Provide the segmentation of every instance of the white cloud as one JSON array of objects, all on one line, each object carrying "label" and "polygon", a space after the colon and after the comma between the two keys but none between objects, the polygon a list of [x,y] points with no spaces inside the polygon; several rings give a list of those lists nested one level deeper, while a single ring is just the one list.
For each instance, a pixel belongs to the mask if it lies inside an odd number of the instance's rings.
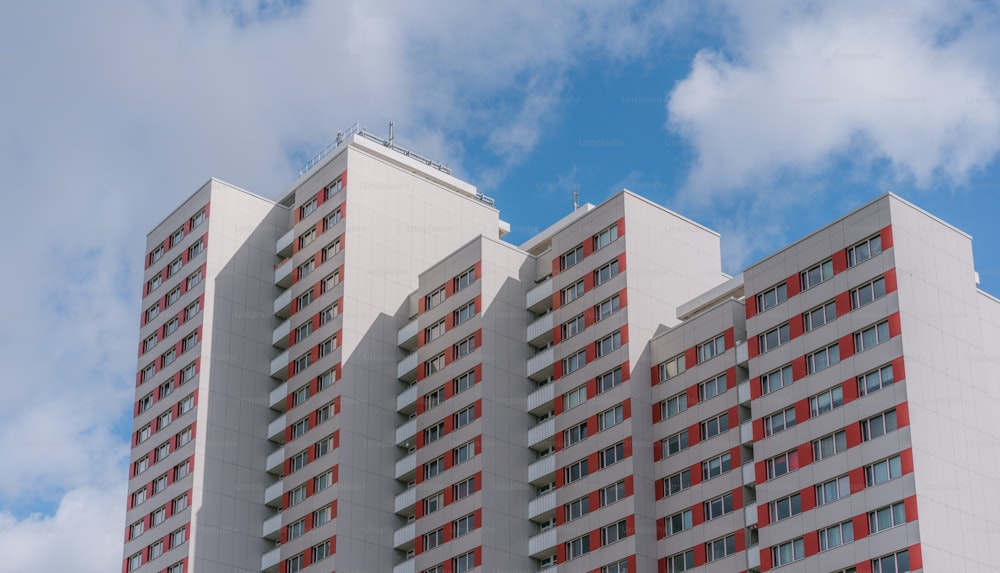
[{"label": "white cloud", "polygon": [[668,100],[669,127],[690,141],[698,156],[688,181],[684,199],[695,206],[735,194],[767,196],[759,190],[782,180],[802,178],[825,172],[838,161],[870,166],[886,162],[894,178],[923,187],[960,184],[1000,152],[1000,77],[995,68],[996,42],[992,39],[997,16],[974,2],[871,3],[852,0],[834,3],[805,3],[777,0],[764,3],[718,2],[715,17],[727,25],[726,43],[720,49],[700,51],[688,76],[676,85]]}]

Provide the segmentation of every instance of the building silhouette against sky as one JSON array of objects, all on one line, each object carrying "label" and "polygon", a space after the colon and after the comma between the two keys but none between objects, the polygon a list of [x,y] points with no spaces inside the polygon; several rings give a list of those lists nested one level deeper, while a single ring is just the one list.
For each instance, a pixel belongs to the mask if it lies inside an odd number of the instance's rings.
[{"label": "building silhouette against sky", "polygon": [[340,140],[276,202],[211,179],[148,234],[122,572],[196,573],[221,571],[455,573],[467,571],[642,572],[793,570],[826,572],[1000,571],[1000,475],[996,413],[1000,408],[1000,301],[977,289],[970,237],[894,195],[884,195],[730,277],[721,272],[719,235],[628,190],[597,205],[584,204],[519,246],[502,240],[509,229],[490,199],[440,166],[361,131]]}]

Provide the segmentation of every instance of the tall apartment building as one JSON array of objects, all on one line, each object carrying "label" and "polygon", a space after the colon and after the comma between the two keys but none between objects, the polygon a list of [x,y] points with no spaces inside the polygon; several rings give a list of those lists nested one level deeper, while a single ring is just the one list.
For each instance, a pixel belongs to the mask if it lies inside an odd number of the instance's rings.
[{"label": "tall apartment building", "polygon": [[489,199],[439,166],[363,132],[340,141],[275,202],[212,180],[148,235],[123,573],[204,571],[457,573],[471,571],[645,572],[794,570],[831,572],[988,571],[1000,569],[990,541],[1000,516],[998,429],[988,418],[999,403],[1000,302],[977,289],[969,237],[893,195],[884,196],[729,278],[721,272],[718,234],[625,190],[597,206],[585,204],[518,247],[501,240],[509,228]]}]

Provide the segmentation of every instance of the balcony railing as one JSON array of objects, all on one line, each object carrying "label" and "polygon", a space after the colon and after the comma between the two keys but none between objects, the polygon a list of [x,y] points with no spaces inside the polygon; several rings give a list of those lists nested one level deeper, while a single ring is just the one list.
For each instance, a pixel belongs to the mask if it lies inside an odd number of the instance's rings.
[{"label": "balcony railing", "polygon": [[533,483],[554,473],[555,471],[555,455],[550,455],[533,463],[528,466],[528,473],[529,481]]},{"label": "balcony railing", "polygon": [[289,352],[285,350],[270,362],[270,375],[283,380],[287,378],[287,369],[289,362]]},{"label": "balcony railing", "polygon": [[397,370],[397,378],[401,379],[405,379],[409,378],[411,374],[415,374],[418,363],[417,351],[414,351],[398,363]]},{"label": "balcony railing", "polygon": [[415,522],[412,522],[394,531],[393,537],[394,547],[399,548],[407,545],[413,542],[415,537]]},{"label": "balcony railing", "polygon": [[555,548],[557,536],[555,527],[546,530],[529,538],[529,545],[528,552],[530,556],[534,557],[549,552]]},{"label": "balcony railing", "polygon": [[271,473],[279,472],[284,468],[282,468],[284,460],[284,445],[277,450],[273,452],[267,457],[266,470]]},{"label": "balcony railing", "polygon": [[533,519],[541,515],[554,510],[556,506],[556,494],[555,490],[552,490],[530,501],[528,507],[528,515],[529,519]]},{"label": "balcony railing", "polygon": [[416,418],[412,418],[397,428],[395,433],[396,445],[403,446],[408,446],[413,439],[416,433],[417,422]]},{"label": "balcony railing", "polygon": [[418,327],[418,320],[414,319],[400,329],[397,334],[397,345],[401,347],[407,347],[411,350],[415,348],[416,340],[419,328]]},{"label": "balcony railing", "polygon": [[281,504],[281,497],[283,493],[283,481],[279,480],[279,481],[267,487],[264,493],[264,501],[266,505],[274,506],[276,504],[279,508]]},{"label": "balcony railing", "polygon": [[416,504],[416,488],[412,487],[397,495],[394,500],[394,509],[395,513],[400,513]]},{"label": "balcony railing", "polygon": [[540,311],[547,307],[551,307],[551,299],[553,291],[552,279],[550,278],[530,289],[526,294],[526,307],[534,312]]},{"label": "balcony railing", "polygon": [[526,333],[528,343],[537,346],[543,346],[552,340],[553,320],[553,313],[547,313],[528,325]]},{"label": "balcony railing", "polygon": [[268,439],[280,443],[284,443],[284,438],[286,426],[286,416],[283,414],[278,418],[269,423],[268,428]]},{"label": "balcony railing", "polygon": [[549,418],[529,429],[528,434],[528,443],[529,447],[533,447],[538,444],[546,440],[550,440],[553,436],[555,431],[555,418]]},{"label": "balcony railing", "polygon": [[416,457],[415,453],[411,453],[402,459],[396,462],[395,469],[395,476],[398,480],[403,479],[411,473],[415,471],[416,467]]},{"label": "balcony railing", "polygon": [[527,396],[527,408],[530,413],[543,413],[552,409],[552,403],[555,397],[555,384],[549,383],[539,388]]},{"label": "balcony railing", "polygon": [[548,375],[546,371],[552,367],[554,356],[554,349],[551,347],[537,353],[527,360],[527,372],[528,376],[534,379],[539,377],[544,378]]}]

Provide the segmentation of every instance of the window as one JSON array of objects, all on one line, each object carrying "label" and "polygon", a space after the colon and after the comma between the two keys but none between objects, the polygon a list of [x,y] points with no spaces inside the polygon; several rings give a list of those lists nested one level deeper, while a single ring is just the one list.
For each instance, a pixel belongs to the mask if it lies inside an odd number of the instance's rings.
[{"label": "window", "polygon": [[301,206],[300,207],[300,219],[302,219],[313,213],[318,207],[318,202],[316,197],[312,197]]},{"label": "window", "polygon": [[690,475],[690,470],[684,470],[664,478],[664,492],[665,498],[689,488],[691,486]]},{"label": "window", "polygon": [[189,320],[196,316],[200,311],[200,299],[192,302],[189,306],[185,308],[184,315],[185,321]]},{"label": "window", "polygon": [[880,437],[897,429],[898,427],[896,410],[895,408],[861,422],[862,437],[863,441],[868,441]]},{"label": "window", "polygon": [[789,324],[785,323],[758,336],[760,353],[765,353],[778,347],[786,343],[790,340],[790,331]]},{"label": "window", "polygon": [[176,514],[182,511],[188,507],[188,495],[189,494],[185,493],[180,496],[172,500],[172,514]]},{"label": "window", "polygon": [[293,506],[299,504],[306,499],[307,489],[305,485],[303,485],[289,492],[289,506]]},{"label": "window", "polygon": [[320,311],[320,326],[325,325],[333,321],[333,319],[339,316],[339,312],[338,308],[336,304],[333,304]]},{"label": "window", "polygon": [[765,436],[770,436],[785,430],[794,426],[796,422],[795,417],[795,411],[794,407],[790,407],[764,418],[763,423]]},{"label": "window", "polygon": [[461,341],[453,347],[455,359],[459,359],[470,354],[475,350],[476,346],[475,336],[471,336]]},{"label": "window", "polygon": [[849,476],[845,475],[815,486],[816,500],[817,506],[828,504],[850,495],[850,487]]},{"label": "window", "polygon": [[307,400],[309,393],[309,386],[305,385],[293,392],[292,397],[292,407],[297,406],[303,404]]},{"label": "window", "polygon": [[611,544],[627,537],[628,533],[626,520],[622,520],[618,522],[601,528],[601,542],[602,546]]},{"label": "window", "polygon": [[142,562],[142,551],[129,557],[128,562],[128,571],[132,571],[136,570],[141,566]]},{"label": "window", "polygon": [[614,224],[598,233],[593,237],[594,251],[599,250],[607,246],[618,238],[618,231],[617,224]]},{"label": "window", "polygon": [[198,331],[196,330],[185,337],[182,342],[182,352],[190,351],[198,342]]},{"label": "window", "polygon": [[723,538],[711,541],[705,544],[706,548],[706,561],[711,562],[725,557],[735,553],[735,535],[730,535]]},{"label": "window", "polygon": [[332,369],[321,374],[317,377],[317,391],[321,391],[329,387],[333,384],[334,380],[334,370]]},{"label": "window", "polygon": [[294,472],[304,468],[308,461],[308,450],[304,450],[291,457],[289,461],[289,473]]},{"label": "window", "polygon": [[332,470],[319,475],[314,478],[314,492],[318,492],[324,490],[332,484]]},{"label": "window", "polygon": [[445,321],[443,319],[438,322],[425,329],[425,342],[428,343],[435,340],[445,333]]},{"label": "window", "polygon": [[906,523],[906,514],[904,502],[900,502],[880,508],[874,511],[868,513],[869,528],[871,535]]},{"label": "window", "polygon": [[595,322],[600,321],[612,315],[620,310],[620,295],[616,295],[594,306],[595,314]]},{"label": "window", "polygon": [[425,375],[429,376],[430,375],[444,368],[445,364],[445,356],[443,352],[425,362]]},{"label": "window", "polygon": [[173,468],[174,476],[174,481],[177,481],[187,476],[190,472],[190,460],[185,460]]},{"label": "window", "polygon": [[455,292],[460,291],[472,284],[475,280],[475,267],[473,267],[458,276],[454,279],[455,287]]},{"label": "window", "polygon": [[615,259],[594,271],[595,281],[595,286],[598,286],[606,282],[615,277],[619,274],[619,263],[617,259]]},{"label": "window", "polygon": [[187,277],[186,282],[186,286],[187,290],[191,290],[201,282],[203,277],[201,269],[199,269]]},{"label": "window", "polygon": [[194,258],[203,252],[204,248],[204,238],[200,238],[198,241],[191,245],[188,249],[188,258],[189,260]]},{"label": "window", "polygon": [[162,282],[162,276],[159,274],[155,274],[147,283],[146,292],[148,294],[153,292],[161,286]]},{"label": "window", "polygon": [[586,458],[581,460],[570,465],[565,468],[565,483],[570,483],[578,480],[588,475],[588,462]]},{"label": "window", "polygon": [[299,310],[303,309],[309,305],[313,300],[313,294],[311,289],[298,296],[296,300],[296,309]]},{"label": "window", "polygon": [[601,568],[600,573],[629,573],[628,566],[628,561],[626,558],[615,563],[610,564]]},{"label": "window", "polygon": [[831,322],[836,319],[836,305],[835,301],[831,301],[823,305],[807,312],[802,315],[803,319],[803,328],[805,332],[811,331]]},{"label": "window", "polygon": [[179,228],[170,236],[169,241],[170,247],[172,248],[176,246],[183,240],[184,236],[184,227]]},{"label": "window", "polygon": [[158,316],[159,312],[159,303],[155,304],[145,311],[145,316],[146,322],[150,322]]},{"label": "window", "polygon": [[140,520],[132,524],[130,527],[129,539],[131,540],[136,538],[144,532],[144,520],[140,518]]},{"label": "window", "polygon": [[156,526],[164,522],[166,518],[165,506],[160,506],[162,507],[158,508],[151,513],[151,525]]},{"label": "window", "polygon": [[725,351],[724,335],[720,335],[714,339],[697,346],[697,353],[698,363],[702,363],[724,353]]},{"label": "window", "polygon": [[338,269],[323,279],[321,285],[321,292],[324,293],[329,292],[341,282],[340,270]]},{"label": "window", "polygon": [[562,359],[563,374],[565,375],[573,372],[586,365],[586,354],[585,350],[581,350],[576,353],[567,357]]},{"label": "window", "polygon": [[301,553],[286,560],[285,573],[297,573],[304,568],[304,553]]},{"label": "window", "polygon": [[472,405],[454,414],[454,428],[457,429],[469,424],[475,420],[475,405]]},{"label": "window", "polygon": [[729,430],[729,424],[728,413],[724,411],[724,413],[705,421],[700,424],[701,440],[707,440]]},{"label": "window", "polygon": [[164,255],[165,251],[164,247],[161,243],[151,252],[149,256],[149,260],[150,264],[157,262]]},{"label": "window", "polygon": [[799,467],[798,463],[797,450],[791,450],[767,460],[766,467],[768,479],[773,479],[780,476],[795,470]]},{"label": "window", "polygon": [[181,269],[183,265],[182,257],[178,257],[172,261],[168,266],[168,276],[171,277],[177,274]]},{"label": "window", "polygon": [[296,336],[295,341],[302,341],[310,335],[312,331],[312,322],[313,321],[309,320],[299,326],[295,330]]},{"label": "window", "polygon": [[321,342],[319,345],[319,355],[321,358],[332,354],[334,350],[337,346],[337,337],[335,333],[334,335]]},{"label": "window", "polygon": [[598,453],[599,467],[604,468],[619,462],[623,460],[625,456],[624,451],[624,442],[620,442],[599,452]]},{"label": "window", "polygon": [[661,415],[661,419],[666,419],[686,410],[687,408],[687,394],[685,392],[676,395],[660,403]]},{"label": "window", "polygon": [[342,220],[342,210],[339,206],[338,208],[324,218],[324,230],[329,230],[337,224]]},{"label": "window", "polygon": [[842,430],[812,441],[814,461],[819,461],[847,450],[846,436],[846,432]]},{"label": "window", "polygon": [[818,530],[819,544],[819,551],[825,551],[852,542],[853,542],[853,526],[851,520]]},{"label": "window", "polygon": [[880,235],[876,235],[847,249],[848,261],[848,265],[852,267],[865,261],[881,253],[882,251],[881,239]]},{"label": "window", "polygon": [[440,304],[444,300],[446,292],[445,287],[443,286],[425,296],[425,310],[429,310]]},{"label": "window", "polygon": [[777,545],[771,548],[772,563],[776,568],[805,558],[804,545],[804,538],[800,538]]},{"label": "window", "polygon": [[883,321],[854,334],[854,338],[855,352],[860,353],[886,341],[889,340],[890,336],[888,321]]},{"label": "window", "polygon": [[176,358],[177,354],[176,347],[173,347],[162,355],[160,359],[161,365],[161,369],[166,367],[170,365]]},{"label": "window", "polygon": [[331,521],[332,519],[332,507],[328,505],[313,512],[313,527],[316,528],[321,526]]},{"label": "window", "polygon": [[864,396],[893,384],[893,368],[891,364],[871,372],[858,377],[859,396]]},{"label": "window", "polygon": [[663,440],[663,456],[668,457],[688,448],[688,430],[684,430]]},{"label": "window", "polygon": [[204,208],[190,218],[190,224],[192,229],[196,228],[202,224],[206,219],[206,212]]},{"label": "window", "polygon": [[686,371],[684,354],[682,354],[659,365],[659,371],[660,383]]},{"label": "window", "polygon": [[566,543],[566,559],[572,559],[588,553],[590,550],[590,543],[589,534],[583,536]]},{"label": "window", "polygon": [[193,362],[185,367],[181,372],[181,384],[188,382],[194,378],[197,374],[197,364]]},{"label": "window", "polygon": [[165,306],[169,307],[171,305],[178,301],[181,295],[180,285],[173,289],[167,293],[165,302]]},{"label": "window", "polygon": [[315,258],[310,258],[309,260],[302,264],[298,266],[298,279],[303,279],[307,277],[315,268]]},{"label": "window", "polygon": [[138,409],[140,413],[141,413],[147,410],[152,406],[153,402],[153,394],[149,393],[142,398],[138,402]]},{"label": "window", "polygon": [[819,350],[806,356],[807,373],[810,374],[820,371],[828,367],[837,364],[840,360],[839,347],[836,343],[828,347]]},{"label": "window", "polygon": [[141,443],[150,437],[152,433],[151,425],[147,424],[141,428],[136,433],[136,442]]},{"label": "window", "polygon": [[793,383],[792,368],[790,364],[779,369],[762,376],[761,378],[762,394],[768,394]]},{"label": "window", "polygon": [[721,455],[703,462],[702,463],[702,468],[703,480],[707,480],[731,471],[731,454],[727,452]]},{"label": "window", "polygon": [[458,537],[472,532],[475,528],[475,514],[470,514],[453,522],[453,537]]},{"label": "window", "polygon": [[331,260],[335,256],[341,251],[341,241],[337,239],[325,247],[322,252],[322,261],[325,262]]},{"label": "window", "polygon": [[300,373],[306,370],[310,366],[311,362],[311,354],[308,352],[295,359],[293,363],[293,370],[295,374]]},{"label": "window", "polygon": [[443,532],[443,528],[439,528],[439,529],[423,535],[423,550],[430,550],[442,544],[444,540]]},{"label": "window", "polygon": [[608,506],[626,497],[625,481],[621,480],[600,490],[599,494],[601,507]]},{"label": "window", "polygon": [[841,386],[837,386],[829,390],[818,395],[814,396],[809,399],[811,417],[816,417],[840,407],[844,404],[843,399],[843,392]]},{"label": "window", "polygon": [[193,431],[191,425],[177,434],[176,438],[177,444],[177,449],[185,445],[191,441],[193,435]]},{"label": "window", "polygon": [[455,326],[462,324],[472,318],[476,313],[476,302],[474,300],[455,311]]},{"label": "window", "polygon": [[561,325],[561,335],[563,339],[571,338],[573,336],[583,331],[585,327],[585,322],[584,315],[582,314],[566,322]]},{"label": "window", "polygon": [[886,296],[885,278],[883,277],[852,290],[850,295],[851,297],[852,309],[858,309]]},{"label": "window", "polygon": [[619,405],[603,412],[598,415],[598,431],[602,431],[620,423],[623,421],[623,405]]},{"label": "window", "polygon": [[475,445],[474,441],[470,441],[453,450],[453,465],[461,464],[475,456]]},{"label": "window", "polygon": [[671,556],[667,558],[667,569],[668,573],[680,573],[686,571],[693,570],[695,566],[694,551],[689,549],[688,551]]},{"label": "window", "polygon": [[148,455],[142,457],[134,463],[134,474],[136,475],[140,474],[148,469],[149,465],[149,459]]},{"label": "window", "polygon": [[329,539],[312,547],[311,550],[312,558],[312,562],[316,562],[324,559],[330,556],[330,544]]},{"label": "window", "polygon": [[587,438],[587,423],[584,422],[564,431],[564,439],[565,447],[569,447]]},{"label": "window", "polygon": [[564,407],[564,411],[570,410],[585,402],[587,398],[587,393],[586,384],[579,387],[563,395]]},{"label": "window", "polygon": [[330,452],[333,447],[333,438],[334,437],[330,436],[321,440],[314,445],[314,459],[321,457],[325,455]]},{"label": "window", "polygon": [[597,377],[597,393],[602,393],[616,387],[622,383],[622,369],[619,367],[611,371]]},{"label": "window", "polygon": [[704,514],[707,521],[724,515],[733,511],[733,496],[731,492],[708,501],[704,502]]},{"label": "window", "polygon": [[287,526],[287,538],[290,540],[297,538],[305,533],[305,519],[301,519]]},{"label": "window", "polygon": [[699,385],[699,396],[701,401],[707,400],[723,393],[727,390],[726,374],[722,374]]},{"label": "window", "polygon": [[424,445],[432,443],[444,436],[444,423],[443,421],[424,430]]},{"label": "window", "polygon": [[566,521],[571,521],[589,513],[589,496],[584,496],[569,503],[564,506],[565,516]]},{"label": "window", "polygon": [[453,573],[466,573],[473,570],[475,566],[475,552],[469,552],[453,559]]},{"label": "window", "polygon": [[[471,370],[463,374],[453,380],[453,387],[454,391],[453,394],[458,394],[472,387],[475,383],[475,370]],[[443,388],[441,390],[443,393]]]},{"label": "window", "polygon": [[761,293],[756,296],[757,307],[759,312],[763,312],[780,304],[787,300],[787,291],[786,284],[784,282]]},{"label": "window", "polygon": [[169,442],[164,442],[157,447],[155,451],[155,461],[158,462],[162,461],[170,454],[170,449]]},{"label": "window", "polygon": [[580,245],[560,256],[560,270],[567,270],[582,260],[584,255],[582,245]]},{"label": "window", "polygon": [[303,249],[310,244],[316,239],[317,235],[316,229],[315,225],[311,227],[299,237],[299,249]]},{"label": "window", "polygon": [[337,193],[342,190],[343,186],[342,179],[338,178],[333,182],[328,185],[325,189],[325,198],[328,199]]},{"label": "window", "polygon": [[454,500],[461,499],[470,495],[475,492],[474,481],[474,476],[453,486]]},{"label": "window", "polygon": [[444,503],[444,497],[443,493],[438,493],[423,499],[424,514],[433,513],[441,509]]},{"label": "window", "polygon": [[602,357],[607,355],[621,347],[621,335],[620,331],[617,331],[602,339],[596,343],[596,351],[597,357]]},{"label": "window", "polygon": [[911,570],[909,561],[908,550],[903,551],[890,555],[871,560],[872,573],[906,573]]},{"label": "window", "polygon": [[584,282],[582,279],[566,288],[561,291],[561,303],[564,305],[578,298],[584,294]]},{"label": "window", "polygon": [[155,332],[152,334],[143,341],[142,350],[143,353],[147,352],[153,348],[154,348],[158,341],[158,336]]},{"label": "window", "polygon": [[832,258],[811,268],[801,273],[800,272],[801,286],[801,290],[807,290],[833,277],[834,272]]},{"label": "window", "polygon": [[802,512],[801,501],[801,494],[796,493],[787,497],[774,501],[769,504],[770,521],[776,522],[781,521],[790,517],[797,515]]},{"label": "window", "polygon": [[440,457],[432,461],[425,463],[423,467],[424,475],[424,479],[429,479],[439,474],[444,471],[444,457]]},{"label": "window", "polygon": [[170,566],[166,571],[166,573],[184,573],[184,562],[179,562]]}]

